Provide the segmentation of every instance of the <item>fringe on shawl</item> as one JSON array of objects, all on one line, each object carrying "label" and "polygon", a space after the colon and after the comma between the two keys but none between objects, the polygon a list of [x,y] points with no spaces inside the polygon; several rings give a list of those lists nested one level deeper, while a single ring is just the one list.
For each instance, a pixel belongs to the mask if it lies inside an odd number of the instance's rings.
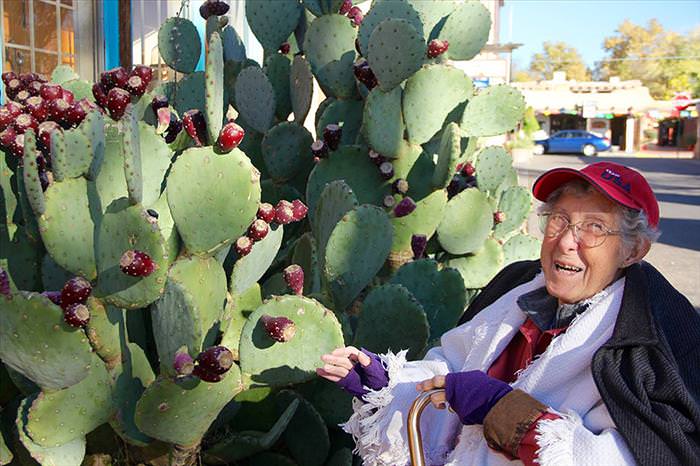
[{"label": "fringe on shawl", "polygon": [[557,413],[562,418],[551,420],[543,420],[537,423],[535,440],[540,447],[537,452],[537,457],[536,462],[543,466],[574,466],[574,435],[576,428],[582,425],[582,419],[574,412],[570,410],[567,414]]},{"label": "fringe on shawl", "polygon": [[[382,448],[382,437],[384,430],[381,420],[388,415],[386,408],[394,399],[392,391],[396,383],[398,373],[406,363],[407,349],[394,354],[390,351],[385,355],[379,355],[382,363],[388,374],[389,385],[377,391],[369,389],[369,393],[363,396],[364,402],[353,398],[353,414],[346,423],[340,425],[343,430],[353,436],[356,446],[353,452],[360,455],[367,466],[395,466],[408,463],[409,459],[406,446],[394,444],[390,445],[388,452]],[[390,462],[386,463],[385,458],[390,458]]]}]

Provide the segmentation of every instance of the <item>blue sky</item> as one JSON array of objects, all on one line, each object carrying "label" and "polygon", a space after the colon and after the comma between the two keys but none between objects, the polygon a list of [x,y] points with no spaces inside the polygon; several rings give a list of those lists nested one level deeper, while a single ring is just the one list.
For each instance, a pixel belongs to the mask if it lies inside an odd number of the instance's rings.
[{"label": "blue sky", "polygon": [[500,42],[522,42],[523,46],[513,52],[514,61],[523,69],[529,65],[531,55],[542,50],[542,42],[547,41],[563,41],[577,48],[589,67],[593,67],[595,61],[604,57],[602,46],[604,38],[613,34],[617,27],[626,18],[638,24],[646,24],[651,18],[657,18],[666,29],[684,33],[696,26],[700,25],[700,0],[506,0],[502,11]]}]

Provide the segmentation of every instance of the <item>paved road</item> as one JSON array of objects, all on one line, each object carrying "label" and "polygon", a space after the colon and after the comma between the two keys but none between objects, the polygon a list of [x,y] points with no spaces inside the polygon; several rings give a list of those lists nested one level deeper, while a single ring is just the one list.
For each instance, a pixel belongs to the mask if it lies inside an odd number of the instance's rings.
[{"label": "paved road", "polygon": [[[573,155],[548,155],[532,156],[528,161],[521,161],[514,164],[519,174],[521,184],[526,184],[530,187],[539,174],[548,169],[559,166],[580,168],[596,160],[607,160],[626,165],[636,169],[644,175],[650,183],[660,204],[660,228],[662,234],[657,243],[653,245],[646,259],[661,271],[668,280],[691,301],[695,308],[700,310],[700,160],[669,158],[671,157],[641,158],[633,158],[615,155],[602,156],[594,159]],[[535,224],[531,221],[531,231]]]}]

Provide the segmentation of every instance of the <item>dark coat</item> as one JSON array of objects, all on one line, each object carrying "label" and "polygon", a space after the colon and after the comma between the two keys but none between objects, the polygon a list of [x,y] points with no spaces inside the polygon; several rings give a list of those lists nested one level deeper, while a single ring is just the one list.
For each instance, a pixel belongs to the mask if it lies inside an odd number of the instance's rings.
[{"label": "dark coat", "polygon": [[[645,466],[700,466],[700,313],[650,264],[643,262],[626,268],[626,280],[621,307],[612,336],[594,355],[592,363],[593,377],[603,400],[620,433],[624,437],[638,464]],[[460,324],[469,320],[477,313],[514,287],[532,280],[541,269],[539,261],[522,261],[507,266],[488,284],[469,306],[460,320]]]}]

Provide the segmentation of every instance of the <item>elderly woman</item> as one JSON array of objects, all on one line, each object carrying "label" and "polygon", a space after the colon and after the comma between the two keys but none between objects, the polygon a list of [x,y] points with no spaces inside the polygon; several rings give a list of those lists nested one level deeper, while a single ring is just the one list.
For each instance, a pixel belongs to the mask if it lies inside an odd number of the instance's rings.
[{"label": "elderly woman", "polygon": [[421,421],[428,465],[481,466],[523,464],[558,465],[700,465],[700,314],[650,265],[641,261],[658,235],[659,207],[647,181],[636,171],[614,163],[599,162],[578,170],[563,168],[550,170],[535,180],[533,195],[544,203],[539,214],[544,235],[539,261],[518,262],[503,269],[466,310],[461,325],[441,336],[441,345],[430,350],[422,361],[406,362],[404,352],[379,356],[349,346],[321,356],[325,364],[317,373],[355,394],[354,413],[344,427],[354,438],[365,465],[401,466],[409,463],[405,429],[406,413],[418,392],[443,387],[446,391],[432,395],[433,405],[450,410],[426,410]]}]

